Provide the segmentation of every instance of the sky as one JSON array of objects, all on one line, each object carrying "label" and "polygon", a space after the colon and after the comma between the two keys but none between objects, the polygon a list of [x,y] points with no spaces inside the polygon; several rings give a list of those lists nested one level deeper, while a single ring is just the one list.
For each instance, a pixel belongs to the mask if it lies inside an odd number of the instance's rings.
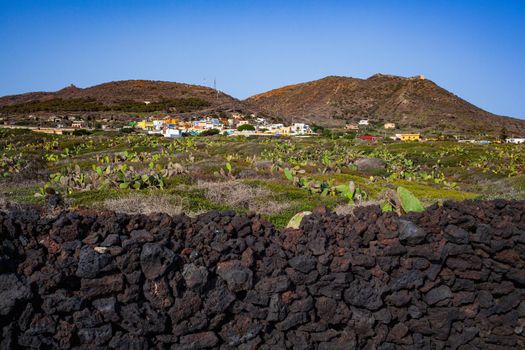
[{"label": "sky", "polygon": [[366,78],[376,73],[410,76],[422,74],[453,93],[490,112],[525,119],[525,0],[450,0],[446,1],[400,0],[341,1],[329,0],[274,1],[194,0],[183,1],[137,0],[20,0],[14,1],[0,0],[0,96],[33,91],[54,91],[71,84],[86,87],[114,80],[143,79],[172,81],[211,86],[215,79],[220,90],[240,99],[285,85],[318,79],[328,75],[336,75]]}]

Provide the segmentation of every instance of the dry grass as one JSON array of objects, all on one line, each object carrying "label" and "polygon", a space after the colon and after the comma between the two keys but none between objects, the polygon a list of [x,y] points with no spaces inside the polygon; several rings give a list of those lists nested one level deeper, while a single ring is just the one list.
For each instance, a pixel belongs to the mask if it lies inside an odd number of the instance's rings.
[{"label": "dry grass", "polygon": [[223,204],[233,208],[241,208],[261,214],[273,214],[288,208],[290,204],[279,202],[273,199],[273,194],[269,189],[258,187],[253,187],[236,180],[221,182],[199,182],[196,187],[204,192],[205,197],[209,200],[216,203]]},{"label": "dry grass", "polygon": [[494,199],[519,200],[525,200],[525,175],[519,175],[514,177],[501,179],[496,181],[489,182],[487,181],[480,183],[480,187],[484,189],[483,199],[491,200]]},{"label": "dry grass", "polygon": [[348,204],[340,204],[335,207],[333,211],[338,215],[345,216],[349,215],[353,215],[353,210],[356,207]]},{"label": "dry grass", "polygon": [[127,196],[105,200],[102,206],[106,209],[127,214],[140,214],[165,213],[171,215],[177,215],[183,212],[182,198],[175,196],[163,195],[155,194],[157,195],[140,194],[131,194]]}]

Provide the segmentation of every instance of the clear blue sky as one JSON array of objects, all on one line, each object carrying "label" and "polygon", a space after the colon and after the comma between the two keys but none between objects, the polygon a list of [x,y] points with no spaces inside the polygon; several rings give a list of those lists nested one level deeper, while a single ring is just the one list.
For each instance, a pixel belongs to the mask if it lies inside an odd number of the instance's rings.
[{"label": "clear blue sky", "polygon": [[241,98],[283,85],[317,79],[327,75],[342,75],[364,78],[379,72],[407,76],[422,74],[461,97],[491,112],[525,118],[525,0],[484,0],[414,1],[407,0],[359,1],[304,0],[298,1],[202,1],[66,0],[62,1],[0,0],[0,96],[38,90],[56,90],[72,83],[82,88],[111,80],[136,79],[153,79],[211,85],[216,77],[219,89],[236,97]]}]

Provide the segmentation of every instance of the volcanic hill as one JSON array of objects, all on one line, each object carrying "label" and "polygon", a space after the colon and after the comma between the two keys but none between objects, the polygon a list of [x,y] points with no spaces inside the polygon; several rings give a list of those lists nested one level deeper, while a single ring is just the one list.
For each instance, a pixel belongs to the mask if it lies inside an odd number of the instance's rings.
[{"label": "volcanic hill", "polygon": [[[55,110],[74,111],[78,110],[89,111],[111,110],[134,111],[142,109],[148,110],[163,106],[176,106],[175,111],[182,112],[212,110],[230,110],[240,107],[240,103],[237,99],[208,87],[173,82],[142,80],[126,80],[110,82],[86,88],[79,88],[73,85],[54,92],[36,92],[0,97],[0,107],[4,112],[21,113],[45,110]],[[140,107],[151,103],[150,107]]]},{"label": "volcanic hill", "polygon": [[273,116],[279,116],[288,121],[302,121],[327,126],[340,126],[347,122],[366,118],[378,122],[393,122],[402,127],[429,128],[436,130],[447,130],[500,132],[504,127],[508,132],[525,133],[525,121],[496,115],[480,109],[421,76],[410,78],[389,75],[377,74],[365,79],[335,76],[329,76],[319,80],[287,86],[252,96],[244,101],[247,105]]}]

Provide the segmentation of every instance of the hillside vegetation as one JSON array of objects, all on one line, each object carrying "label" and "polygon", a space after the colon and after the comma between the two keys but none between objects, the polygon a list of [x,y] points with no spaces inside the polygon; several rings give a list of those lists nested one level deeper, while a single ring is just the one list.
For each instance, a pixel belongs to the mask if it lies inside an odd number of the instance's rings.
[{"label": "hillside vegetation", "polygon": [[426,205],[449,199],[496,198],[525,199],[525,145],[492,144],[488,145],[460,144],[448,142],[402,143],[366,143],[356,139],[319,137],[301,138],[195,137],[172,140],[160,137],[112,132],[98,132],[90,135],[78,136],[36,134],[29,131],[0,129],[0,201],[43,203],[44,195],[50,191],[60,192],[70,206],[103,207],[131,213],[157,211],[198,213],[212,209],[258,212],[282,228],[295,213],[324,205],[341,213],[351,212],[355,205],[389,202],[398,187],[406,188]]},{"label": "hillside vegetation", "polygon": [[4,106],[0,107],[0,113],[30,113],[42,111],[49,112],[86,111],[85,112],[113,111],[134,112],[144,112],[167,111],[173,109],[181,113],[189,112],[201,109],[211,105],[208,101],[197,98],[160,99],[159,101],[152,102],[147,104],[131,100],[120,101],[108,104],[98,101],[93,98],[65,99],[57,98],[46,100],[29,101],[24,103]]}]

